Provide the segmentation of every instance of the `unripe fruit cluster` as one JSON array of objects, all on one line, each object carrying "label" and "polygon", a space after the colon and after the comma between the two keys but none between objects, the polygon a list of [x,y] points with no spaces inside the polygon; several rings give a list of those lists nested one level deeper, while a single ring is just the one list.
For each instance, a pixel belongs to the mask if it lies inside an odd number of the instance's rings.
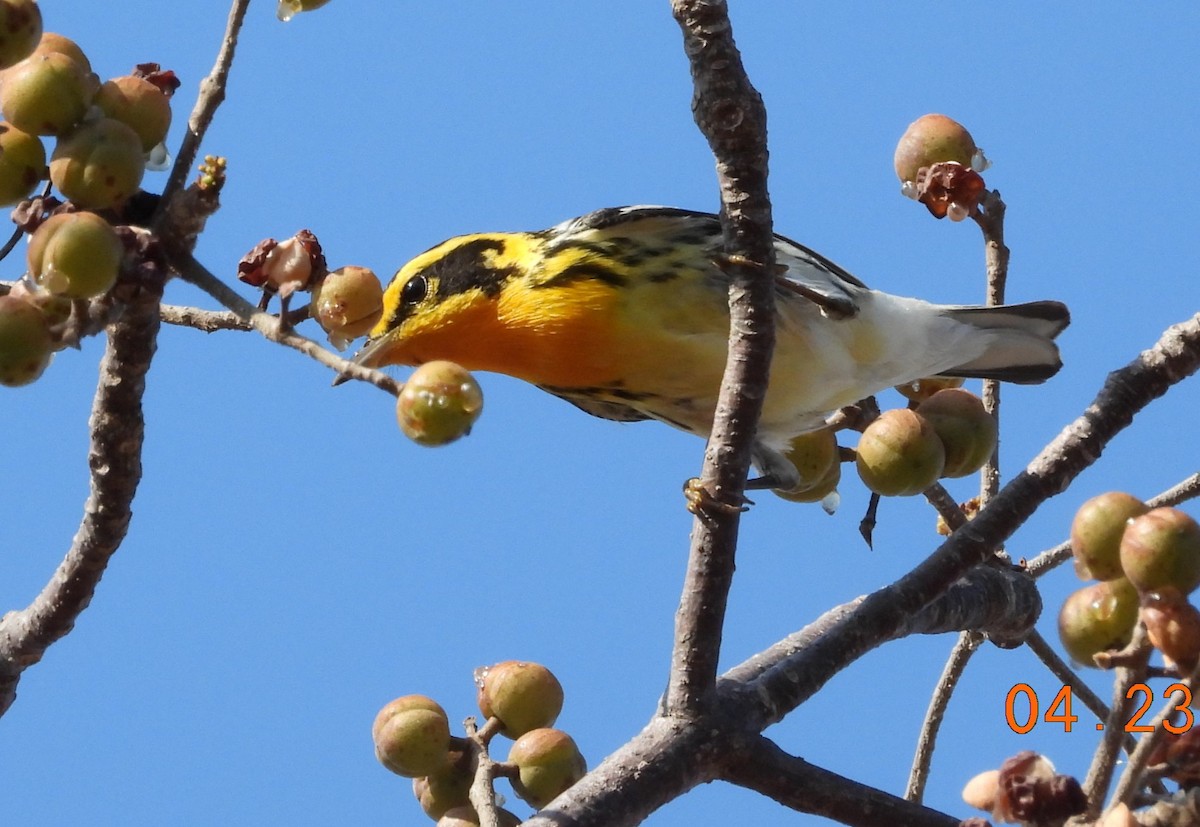
[{"label": "unripe fruit cluster", "polygon": [[1127,645],[1139,617],[1145,624],[1152,643],[1172,662],[1190,670],[1200,653],[1200,613],[1186,599],[1200,584],[1200,524],[1185,512],[1171,507],[1152,508],[1128,493],[1115,491],[1101,494],[1086,501],[1078,510],[1071,525],[1071,544],[1078,576],[1099,581],[1070,594],[1059,613],[1059,632],[1065,649],[1076,661],[1092,666],[1095,654]]},{"label": "unripe fruit cluster", "polygon": [[993,453],[997,442],[997,428],[994,418],[986,412],[979,397],[961,388],[949,387],[937,390],[911,408],[892,409],[884,412],[864,429],[856,450],[856,464],[859,475],[870,490],[883,496],[909,496],[924,491],[940,478],[959,478],[977,471]]},{"label": "unripe fruit cluster", "polygon": [[[552,728],[563,705],[563,689],[555,676],[543,666],[531,662],[507,661],[476,670],[477,702],[487,722],[479,731],[479,739],[488,745],[497,733],[515,740],[506,762],[499,765],[501,774],[509,778],[517,795],[537,809],[544,806],[578,780],[586,771],[585,763],[573,739],[564,732]],[[467,795],[475,773],[474,743],[451,735],[445,710],[429,697],[410,694],[390,702],[377,715],[372,730],[377,758],[385,767],[400,775],[413,778],[413,792],[426,814],[443,826],[479,824]],[[520,823],[513,814],[501,811],[501,823]]]},{"label": "unripe fruit cluster", "polygon": [[[40,14],[32,0],[3,0],[0,10],[27,5],[37,16],[36,35],[32,40],[7,37],[0,41],[0,111],[5,119],[0,125],[0,205],[14,204],[28,196],[47,173],[54,187],[78,207],[97,211],[118,208],[139,190],[149,154],[165,159],[165,149],[161,149],[171,122],[170,96],[179,83],[171,72],[160,72],[155,64],[140,65],[133,73],[101,83],[84,52],[71,39],[41,30]],[[46,170],[46,153],[39,136],[53,137],[56,142]]]},{"label": "unripe fruit cluster", "polygon": [[108,291],[116,281],[124,254],[124,247],[115,229],[100,216],[89,212],[58,213],[42,222],[31,238],[27,252],[28,278],[18,283],[8,295],[0,297],[0,385],[14,387],[28,384],[39,378],[49,364],[54,351],[62,347],[62,328],[71,313],[70,300],[94,298]]}]

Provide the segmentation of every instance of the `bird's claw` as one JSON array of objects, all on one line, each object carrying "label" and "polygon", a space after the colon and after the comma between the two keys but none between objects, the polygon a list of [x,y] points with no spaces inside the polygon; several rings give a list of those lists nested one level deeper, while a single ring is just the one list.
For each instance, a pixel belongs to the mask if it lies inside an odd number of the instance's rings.
[{"label": "bird's claw", "polygon": [[705,487],[699,478],[690,478],[683,484],[683,492],[687,503],[686,507],[689,512],[698,516],[704,516],[714,512],[726,514],[744,513],[753,502],[743,495],[738,495],[738,502],[731,502],[722,498]]}]

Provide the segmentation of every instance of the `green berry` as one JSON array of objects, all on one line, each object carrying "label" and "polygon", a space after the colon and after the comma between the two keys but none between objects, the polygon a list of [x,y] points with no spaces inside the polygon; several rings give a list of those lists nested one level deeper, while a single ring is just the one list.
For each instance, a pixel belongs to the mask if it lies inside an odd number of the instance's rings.
[{"label": "green berry", "polygon": [[903,385],[895,386],[895,390],[911,401],[919,403],[929,398],[941,390],[962,387],[964,379],[957,377],[944,377],[936,376],[919,379]]},{"label": "green berry", "polygon": [[519,772],[519,784],[515,785],[518,795],[533,807],[541,809],[580,779],[586,772],[586,764],[573,739],[564,732],[555,729],[543,728],[533,730],[521,736],[510,749],[508,761],[517,765]]},{"label": "green berry", "polygon": [[46,158],[44,146],[38,137],[18,129],[10,123],[0,121],[0,205],[13,205],[27,197],[46,174]]},{"label": "green berry", "polygon": [[928,114],[911,123],[898,143],[894,157],[894,165],[897,176],[902,181],[915,181],[920,168],[942,162],[955,162],[969,168],[977,148],[971,135],[961,124],[946,116],[938,114]]},{"label": "green berry", "polygon": [[529,731],[552,726],[562,708],[564,697],[562,686],[550,670],[540,664],[517,661],[506,661],[475,671],[478,688],[478,704],[483,716],[499,718],[502,725],[501,732],[511,738],[517,738]]},{"label": "green berry", "polygon": [[1085,666],[1095,666],[1093,656],[1101,652],[1122,648],[1129,643],[1138,615],[1138,593],[1127,580],[1118,579],[1088,585],[1069,595],[1060,611],[1058,623],[1060,637],[1067,652],[1076,661]]},{"label": "green berry", "polygon": [[430,698],[420,695],[409,695],[393,700],[378,713],[372,728],[377,759],[389,770],[406,777],[427,776],[445,769],[450,759],[450,736],[448,718],[443,708]]},{"label": "green berry", "polygon": [[411,439],[421,445],[436,446],[447,444],[467,434],[481,413],[483,402],[482,392],[478,384],[468,371],[453,362],[438,360],[429,362],[417,368],[405,384],[397,399],[397,420],[402,431]]},{"label": "green berry", "polygon": [[58,52],[37,52],[4,72],[3,84],[0,88],[0,105],[5,119],[18,128],[35,135],[66,135],[81,121],[91,103],[96,90],[94,79],[69,57]]},{"label": "green berry", "polygon": [[918,405],[917,412],[928,420],[942,442],[945,452],[945,460],[942,477],[958,478],[977,472],[992,455],[998,441],[998,429],[995,419],[986,411],[980,398],[974,394],[961,388],[953,388],[939,391]]},{"label": "green berry", "polygon": [[85,75],[92,75],[92,70],[90,62],[83,50],[72,40],[60,34],[44,31],[34,51],[34,54],[53,52],[62,54],[72,59],[81,69]]},{"label": "green berry", "polygon": [[1146,628],[1148,637],[1152,645],[1162,653],[1168,664],[1178,667],[1185,676],[1195,668],[1200,651],[1200,612],[1177,589],[1166,589],[1160,592],[1152,592],[1142,595],[1140,617]]},{"label": "green berry", "polygon": [[330,0],[279,0],[277,7],[277,18],[285,23],[300,12],[304,12],[314,10],[327,4]]},{"label": "green berry", "polygon": [[51,156],[50,177],[55,187],[78,206],[87,209],[106,209],[118,206],[138,191],[144,173],[145,163],[140,139],[129,126],[111,118],[102,118],[85,124],[59,141]]},{"label": "green berry", "polygon": [[1106,580],[1124,576],[1120,556],[1121,539],[1130,520],[1145,513],[1150,509],[1146,504],[1128,493],[1113,491],[1098,495],[1086,501],[1077,511],[1071,524],[1070,539],[1077,574],[1084,579]]},{"label": "green berry", "polygon": [[908,496],[920,493],[931,486],[941,476],[945,461],[945,449],[933,426],[924,417],[909,409],[892,409],[884,412],[865,429],[860,438],[857,449],[856,464],[860,476],[869,489],[884,496]]},{"label": "green berry", "polygon": [[28,267],[35,281],[51,293],[72,298],[90,298],[106,292],[116,281],[124,253],[123,246],[113,227],[94,212],[59,213],[44,221],[31,237],[27,252]]},{"label": "green berry", "polygon": [[447,766],[435,773],[413,779],[413,792],[424,812],[433,819],[438,819],[454,807],[469,806],[469,790],[473,780],[473,776],[462,752],[451,751]]},{"label": "green berry", "polygon": [[1119,549],[1121,566],[1130,582],[1144,593],[1173,587],[1186,595],[1200,585],[1200,525],[1187,514],[1176,508],[1163,507],[1151,510],[1130,520],[1122,535]]},{"label": "green berry", "polygon": [[39,378],[51,361],[53,350],[53,342],[46,319],[40,310],[32,304],[12,295],[0,295],[0,385],[15,387],[29,384]]},{"label": "green berry", "polygon": [[369,332],[379,320],[382,314],[382,286],[376,274],[368,268],[353,266],[346,266],[330,272],[313,290],[309,313],[329,335],[331,339],[344,344]]},{"label": "green berry", "polygon": [[138,136],[144,152],[148,152],[164,141],[170,126],[172,116],[169,97],[155,84],[141,77],[129,75],[109,80],[100,86],[95,98],[95,103],[109,117],[122,122],[131,127]]},{"label": "green berry", "polygon": [[42,16],[38,6],[34,0],[0,0],[0,69],[10,67],[29,56],[35,49],[42,34]]}]

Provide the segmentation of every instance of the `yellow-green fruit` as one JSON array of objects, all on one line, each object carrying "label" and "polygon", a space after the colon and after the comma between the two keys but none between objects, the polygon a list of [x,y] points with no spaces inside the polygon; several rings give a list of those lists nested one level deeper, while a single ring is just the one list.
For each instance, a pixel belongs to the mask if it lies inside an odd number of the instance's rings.
[{"label": "yellow-green fruit", "polygon": [[367,268],[355,266],[345,266],[329,273],[313,290],[310,306],[310,314],[330,336],[346,341],[360,337],[370,331],[382,316],[382,285],[374,272]]},{"label": "yellow-green fruit", "polygon": [[277,15],[278,19],[285,22],[289,20],[296,14],[300,12],[310,11],[322,7],[330,1],[328,0],[279,0],[277,7]]},{"label": "yellow-green fruit", "polygon": [[127,125],[111,118],[102,118],[85,124],[58,142],[50,161],[50,180],[56,188],[77,205],[86,209],[105,209],[118,206],[138,191],[144,172],[144,155],[138,135]]},{"label": "yellow-green fruit", "polygon": [[[467,805],[454,808],[446,812],[442,817],[437,820],[435,827],[478,827],[481,821],[472,806]],[[497,814],[500,827],[518,827],[522,820],[506,809],[498,808]]]},{"label": "yellow-green fruit", "polygon": [[579,780],[586,772],[586,764],[573,739],[566,733],[556,729],[543,728],[533,730],[521,736],[510,749],[508,761],[518,766],[520,784],[515,787],[518,795],[533,807],[540,809]]},{"label": "yellow-green fruit", "polygon": [[34,305],[14,296],[3,294],[0,298],[0,386],[17,387],[31,383],[40,377],[52,359],[53,341],[45,317]]},{"label": "yellow-green fruit", "polygon": [[399,426],[406,436],[421,445],[436,446],[447,444],[469,433],[471,427],[481,414],[483,403],[482,390],[468,371],[453,362],[435,360],[418,367],[410,377],[398,396],[396,413]]},{"label": "yellow-green fruit", "polygon": [[456,807],[469,806],[469,791],[473,778],[468,765],[459,762],[462,757],[462,752],[452,752],[447,765],[444,769],[428,776],[413,778],[413,792],[424,812],[433,819],[438,819],[448,811]]},{"label": "yellow-green fruit", "polygon": [[27,252],[28,267],[35,281],[51,293],[72,298],[91,298],[105,292],[116,282],[124,252],[123,246],[113,227],[94,212],[56,214],[41,224],[31,237]]},{"label": "yellow-green fruit", "polygon": [[1124,576],[1120,554],[1121,539],[1130,520],[1147,512],[1150,508],[1144,502],[1125,492],[1113,491],[1100,494],[1088,500],[1077,510],[1070,527],[1070,541],[1077,574],[1084,579],[1106,580]]},{"label": "yellow-green fruit", "polygon": [[60,53],[70,58],[89,76],[92,71],[90,61],[80,47],[72,40],[60,34],[44,31],[35,49],[33,54],[52,52]]},{"label": "yellow-green fruit", "polygon": [[144,151],[148,152],[165,140],[172,118],[169,99],[159,87],[144,78],[128,75],[109,80],[100,86],[94,101],[107,116],[120,121],[131,127],[138,135]]},{"label": "yellow-green fruit", "polygon": [[552,726],[562,709],[564,697],[563,688],[551,671],[540,664],[517,661],[505,661],[477,671],[478,694],[477,699],[480,710],[485,717],[498,717],[502,724],[501,732],[511,738],[516,738],[534,729]]},{"label": "yellow-green fruit", "polygon": [[42,16],[39,8],[34,0],[0,0],[0,69],[9,67],[28,57],[35,49],[42,34]]},{"label": "yellow-green fruit", "polygon": [[1170,665],[1176,665],[1186,676],[1195,668],[1200,652],[1200,611],[1194,606],[1176,589],[1166,589],[1160,592],[1152,592],[1142,595],[1140,617],[1145,626],[1150,643],[1161,652]]},{"label": "yellow-green fruit", "polygon": [[822,502],[827,496],[836,491],[841,479],[841,464],[839,460],[831,465],[824,476],[810,487],[798,490],[784,491],[773,489],[773,493],[781,498],[791,502],[808,503]]},{"label": "yellow-green fruit", "polygon": [[803,434],[794,438],[785,454],[800,475],[800,482],[791,489],[774,491],[786,499],[805,493],[827,482],[834,467],[840,464],[839,451],[835,435],[831,429],[827,428]]},{"label": "yellow-green fruit", "polygon": [[38,135],[66,135],[82,120],[97,90],[94,81],[71,57],[55,52],[36,52],[4,73],[3,85],[0,89],[0,107],[6,120],[24,131]]},{"label": "yellow-green fruit", "polygon": [[961,124],[946,116],[938,114],[928,114],[911,123],[898,143],[894,157],[894,165],[897,176],[902,181],[914,181],[920,168],[943,162],[955,162],[969,167],[977,148],[970,134]]},{"label": "yellow-green fruit", "polygon": [[1095,666],[1093,656],[1098,653],[1124,647],[1129,641],[1138,616],[1138,595],[1136,590],[1125,578],[1088,585],[1069,595],[1061,608],[1058,621],[1060,638],[1068,654],[1076,661],[1086,666]]},{"label": "yellow-green fruit", "polygon": [[1176,508],[1163,507],[1153,509],[1130,520],[1121,538],[1120,547],[1121,567],[1125,575],[1138,590],[1146,592],[1172,587],[1187,595],[1200,584],[1200,525],[1186,513]]},{"label": "yellow-green fruit", "polygon": [[945,451],[941,441],[933,427],[924,417],[909,409],[893,409],[884,412],[865,429],[860,438],[857,449],[856,466],[860,476],[869,489],[884,496],[907,496],[920,493],[932,485],[941,476],[945,459]]},{"label": "yellow-green fruit", "polygon": [[916,410],[929,421],[941,440],[945,451],[945,460],[942,477],[957,478],[974,473],[990,458],[997,445],[998,431],[995,419],[985,410],[981,399],[973,393],[960,388],[939,391],[919,405]]},{"label": "yellow-green fruit", "polygon": [[920,403],[942,390],[950,388],[957,388],[963,385],[965,379],[957,377],[935,377],[919,379],[904,385],[895,386],[895,390],[909,400]]},{"label": "yellow-green fruit", "polygon": [[10,123],[0,121],[0,205],[12,205],[27,197],[46,173],[46,159],[44,146],[38,137],[18,129]]},{"label": "yellow-green fruit", "polygon": [[440,705],[428,697],[420,695],[409,695],[396,699],[385,706],[376,717],[372,730],[377,759],[389,770],[406,777],[426,776],[443,770],[448,765],[450,735],[447,715]]}]

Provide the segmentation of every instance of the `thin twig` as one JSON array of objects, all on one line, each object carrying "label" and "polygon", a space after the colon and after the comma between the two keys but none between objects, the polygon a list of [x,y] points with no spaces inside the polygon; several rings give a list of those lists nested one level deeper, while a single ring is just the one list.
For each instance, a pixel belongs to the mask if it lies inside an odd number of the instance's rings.
[{"label": "thin twig", "polygon": [[161,233],[164,229],[161,225],[168,213],[169,204],[183,188],[198,155],[200,146],[218,108],[226,96],[226,86],[242,24],[249,4],[249,0],[234,0],[231,7],[222,43],[210,74],[201,82],[198,96],[188,121],[188,127],[166,184],[154,221],[154,229]]},{"label": "thin twig", "polygon": [[[1166,733],[1164,723],[1183,705],[1169,698],[1150,724],[1152,729],[1140,739],[1115,787],[1109,805],[1109,809],[1121,803],[1132,804],[1134,796],[1139,790],[1150,758]],[[1183,682],[1190,694],[1200,674],[1200,663]]]},{"label": "thin twig", "polygon": [[921,803],[930,771],[938,734],[954,690],[969,661],[984,639],[982,635],[972,630],[960,634],[948,658],[934,691],[921,728],[904,798],[917,804]]},{"label": "thin twig", "polygon": [[363,380],[393,395],[398,395],[401,385],[395,379],[380,371],[362,367],[332,353],[317,343],[282,326],[278,317],[258,310],[208,270],[189,254],[172,255],[171,263],[180,276],[208,294],[230,310],[245,323],[269,340],[293,348],[335,371],[340,376]]},{"label": "thin twig", "polygon": [[730,276],[730,330],[727,360],[714,420],[698,485],[699,494],[684,587],[676,617],[674,644],[665,707],[668,713],[694,714],[705,706],[714,690],[728,593],[732,580],[743,489],[750,467],[752,444],[767,385],[774,335],[774,253],[770,206],[767,190],[766,112],[758,92],[751,86],[734,43],[725,0],[672,0],[673,13],[683,32],[684,50],[690,61],[695,93],[693,108],[695,118],[715,157],[722,204],[722,223],[727,270]]},{"label": "thin twig", "polygon": [[1118,758],[1132,702],[1129,690],[1134,684],[1145,681],[1145,671],[1152,648],[1148,642],[1144,625],[1140,623],[1135,627],[1133,638],[1126,650],[1131,655],[1126,660],[1126,664],[1117,669],[1110,714],[1104,722],[1104,734],[1095,752],[1082,788],[1089,802],[1084,817],[1094,820],[1100,813]]},{"label": "thin twig", "polygon": [[958,819],[849,779],[787,753],[766,737],[756,736],[729,766],[724,779],[758,792],[795,811],[814,814],[855,827],[893,827],[900,824],[909,827],[958,827]]},{"label": "thin twig", "polygon": [[469,798],[479,820],[480,827],[501,827],[494,785],[497,764],[489,755],[488,743],[494,730],[486,725],[482,728],[477,728],[475,717],[468,717],[465,722],[465,728],[471,751],[475,774],[469,789]]},{"label": "thin twig", "polygon": [[[998,191],[987,191],[981,200],[982,210],[975,211],[973,218],[982,231],[985,245],[986,289],[986,304],[991,307],[1004,303],[1010,252],[1004,241],[1004,223],[1006,207]],[[992,454],[981,470],[980,504],[985,505],[1000,489],[999,440]],[[982,400],[986,411],[992,415],[998,426],[1000,421],[1000,382],[995,380],[984,380],[982,384]]]}]

